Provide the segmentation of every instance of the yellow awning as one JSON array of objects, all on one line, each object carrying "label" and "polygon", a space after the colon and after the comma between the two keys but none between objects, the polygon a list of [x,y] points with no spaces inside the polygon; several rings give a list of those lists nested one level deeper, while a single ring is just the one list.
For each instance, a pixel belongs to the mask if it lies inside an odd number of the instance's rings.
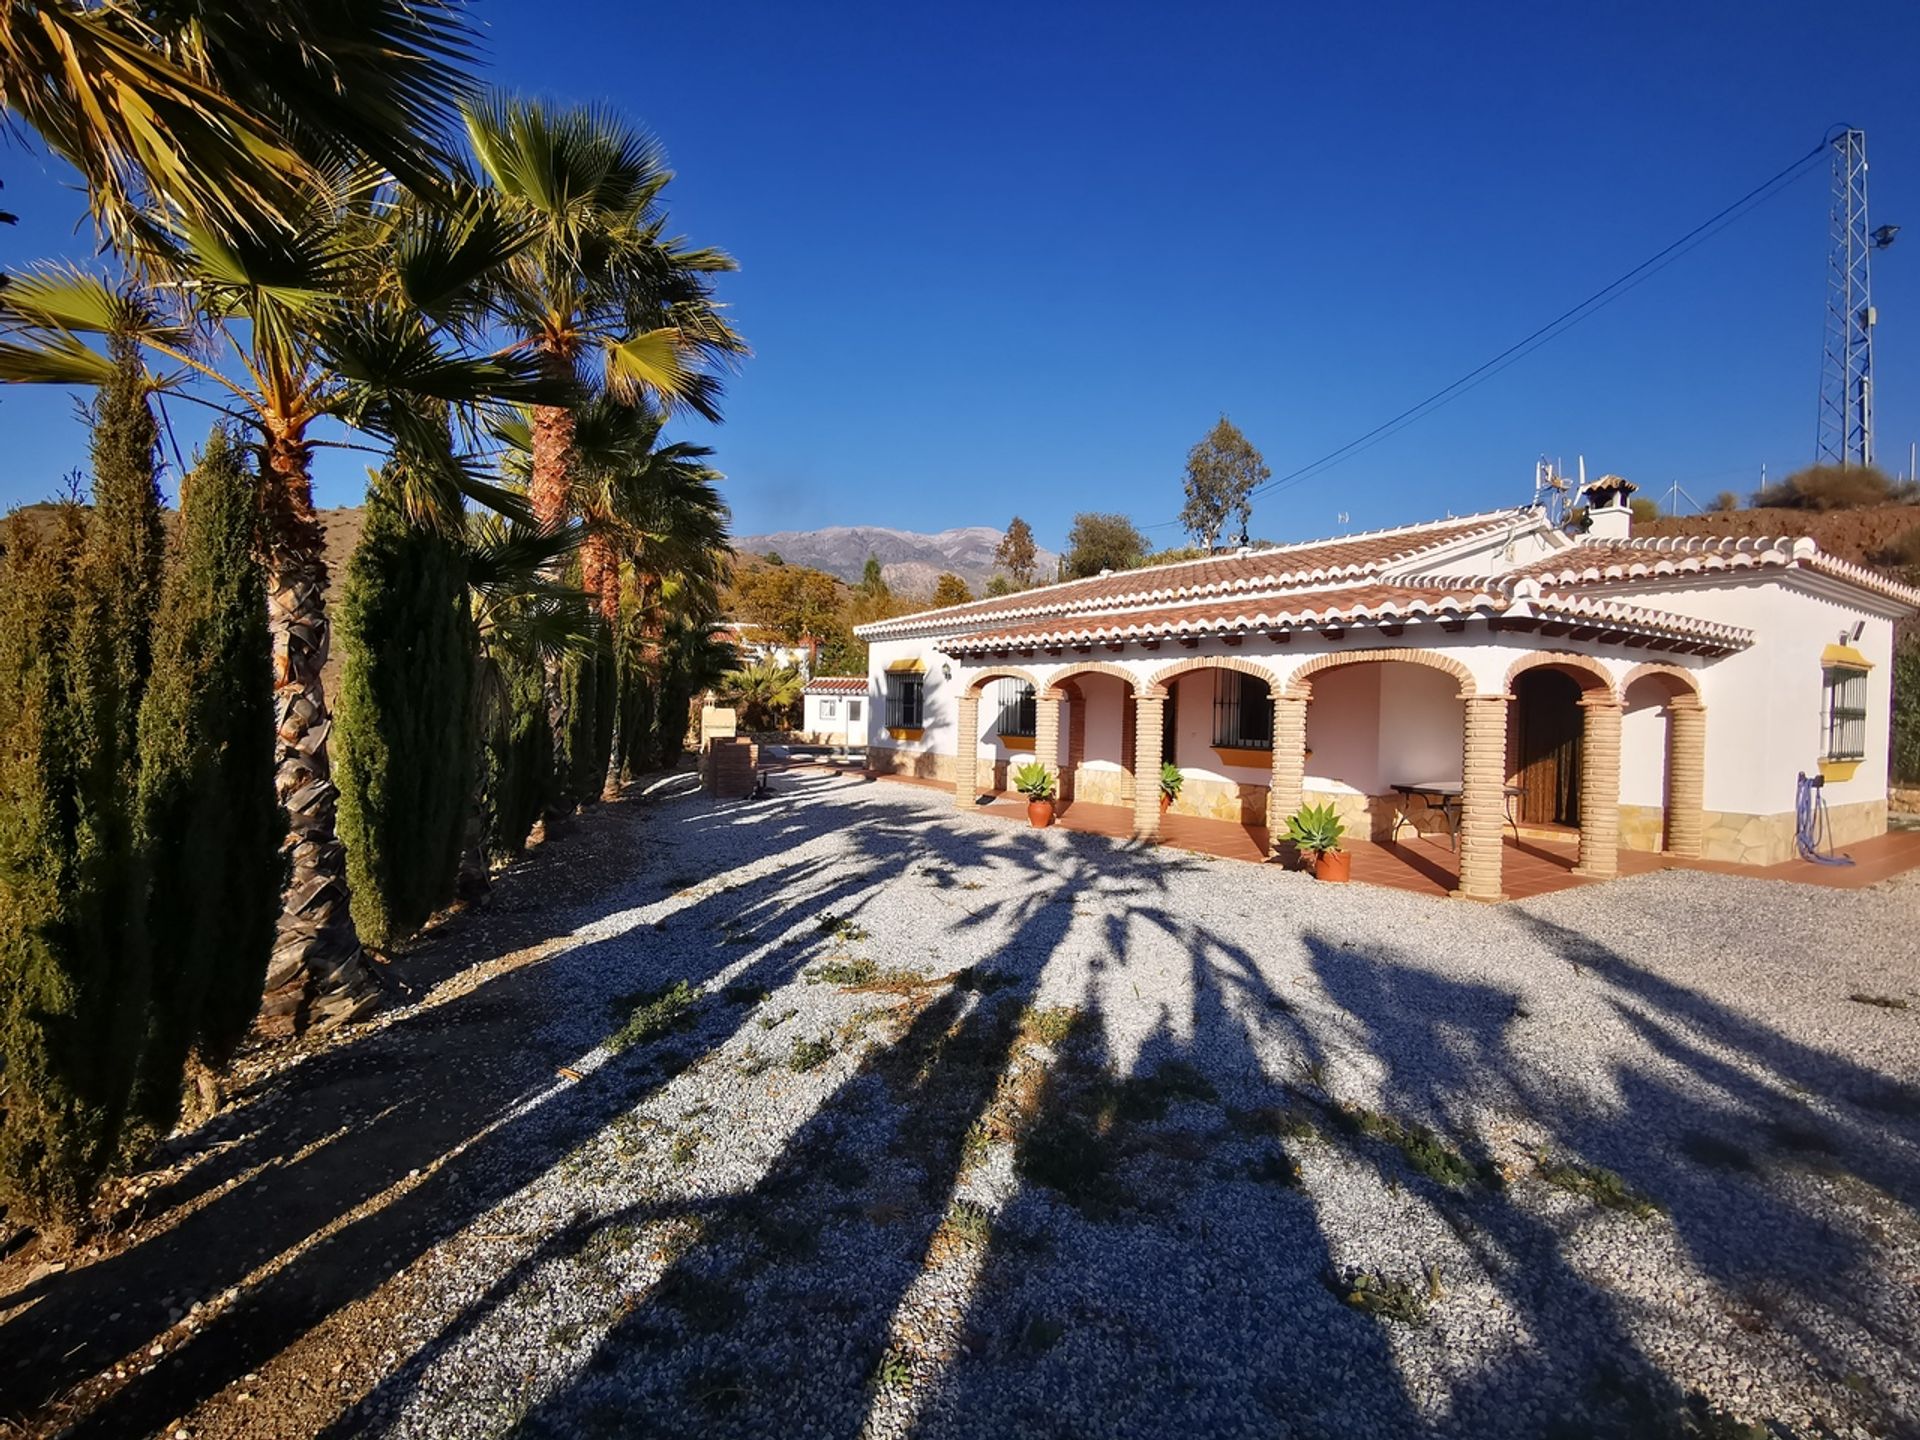
[{"label": "yellow awning", "polygon": [[1851,668],[1865,670],[1872,668],[1872,662],[1861,652],[1850,645],[1835,643],[1826,646],[1821,655],[1822,666]]},{"label": "yellow awning", "polygon": [[895,661],[887,666],[887,673],[924,673],[926,669],[925,661],[917,659]]}]

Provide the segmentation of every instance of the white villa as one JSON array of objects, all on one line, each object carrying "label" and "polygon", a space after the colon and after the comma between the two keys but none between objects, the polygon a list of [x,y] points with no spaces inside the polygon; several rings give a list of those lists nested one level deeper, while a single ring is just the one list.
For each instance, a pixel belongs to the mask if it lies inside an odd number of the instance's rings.
[{"label": "white villa", "polygon": [[1335,800],[1356,836],[1386,841],[1412,827],[1453,831],[1461,895],[1489,899],[1502,895],[1503,831],[1528,826],[1578,831],[1579,874],[1615,875],[1619,847],[1766,865],[1793,857],[1800,776],[1821,780],[1836,845],[1885,832],[1893,621],[1920,607],[1920,593],[1799,539],[1632,538],[1627,483],[1609,476],[1590,487],[1590,531],[1570,537],[1531,506],[1103,575],[860,626],[869,647],[868,768],[950,782],[962,807],[1004,784],[1009,761],[1035,756],[1057,771],[1062,800],[1131,807],[1135,836],[1158,837],[1160,766],[1172,762],[1185,778],[1173,811],[1241,822],[1275,835],[1302,801]]}]

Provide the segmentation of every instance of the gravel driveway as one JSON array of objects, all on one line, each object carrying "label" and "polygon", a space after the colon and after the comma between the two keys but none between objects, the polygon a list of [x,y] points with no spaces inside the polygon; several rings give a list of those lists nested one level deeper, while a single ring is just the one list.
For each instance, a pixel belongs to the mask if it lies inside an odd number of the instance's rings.
[{"label": "gravel driveway", "polygon": [[[182,1292],[214,1307],[91,1414],[99,1434],[164,1420],[193,1435],[594,1436],[1911,1436],[1920,1393],[1920,888],[1907,879],[1855,894],[1675,871],[1491,909],[956,814],[938,793],[838,776],[787,774],[770,800],[715,807],[674,781],[606,815],[589,899],[557,897],[551,937],[508,962],[455,977],[370,1032],[265,1086],[254,1106],[293,1105],[336,1068],[371,1088],[334,1152],[350,1158],[427,1055],[442,1087],[405,1120],[422,1154],[274,1267]],[[501,893],[535,906],[569,863],[565,840]],[[207,1234],[247,1232],[245,1179],[212,1205]]]}]

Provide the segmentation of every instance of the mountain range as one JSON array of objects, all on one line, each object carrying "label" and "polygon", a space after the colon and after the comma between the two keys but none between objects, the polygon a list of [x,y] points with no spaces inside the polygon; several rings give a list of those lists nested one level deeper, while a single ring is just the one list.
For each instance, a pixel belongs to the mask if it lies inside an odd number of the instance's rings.
[{"label": "mountain range", "polygon": [[[986,526],[955,528],[932,534],[876,526],[844,526],[805,531],[787,531],[735,538],[734,545],[741,551],[761,555],[777,553],[783,560],[825,571],[851,583],[859,581],[869,555],[879,559],[887,585],[901,594],[930,595],[941,572],[957,574],[978,593],[994,572],[994,553],[1004,537],[1004,531]],[[1036,574],[1044,581],[1055,574],[1057,557],[1052,551],[1037,549]]]}]

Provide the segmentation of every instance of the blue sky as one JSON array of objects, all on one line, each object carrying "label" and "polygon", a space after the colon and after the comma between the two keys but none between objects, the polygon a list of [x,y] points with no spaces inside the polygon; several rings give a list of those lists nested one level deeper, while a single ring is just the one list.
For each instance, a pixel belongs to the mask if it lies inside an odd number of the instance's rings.
[{"label": "blue sky", "polygon": [[[1224,410],[1281,474],[1343,444],[1526,334],[1790,162],[1841,120],[1868,131],[1875,219],[1910,226],[1875,267],[1879,448],[1895,470],[1920,432],[1920,110],[1911,103],[1920,11],[1910,0],[1864,0],[1842,18],[1815,4],[1685,4],[1442,6],[637,6],[605,0],[540,5],[481,0],[496,82],[511,89],[611,103],[662,135],[680,177],[669,192],[676,228],[741,260],[723,293],[756,353],[730,388],[725,425],[683,430],[717,449],[739,532],[860,523],[931,529],[1025,517],[1054,545],[1079,509],[1123,510],[1145,525],[1177,515],[1184,453]],[[1255,533],[1280,540],[1525,500],[1541,452],[1628,475],[1653,494],[1677,479],[1702,501],[1811,459],[1823,310],[1827,176],[1823,165],[1689,257],[1436,415],[1255,509]],[[13,388],[0,395],[0,506],[43,497],[85,457],[68,396]],[[0,151],[6,203],[25,223],[0,237],[5,263],[90,248],[57,168],[15,145]],[[322,504],[357,499],[365,457],[331,456],[318,474]]]}]

